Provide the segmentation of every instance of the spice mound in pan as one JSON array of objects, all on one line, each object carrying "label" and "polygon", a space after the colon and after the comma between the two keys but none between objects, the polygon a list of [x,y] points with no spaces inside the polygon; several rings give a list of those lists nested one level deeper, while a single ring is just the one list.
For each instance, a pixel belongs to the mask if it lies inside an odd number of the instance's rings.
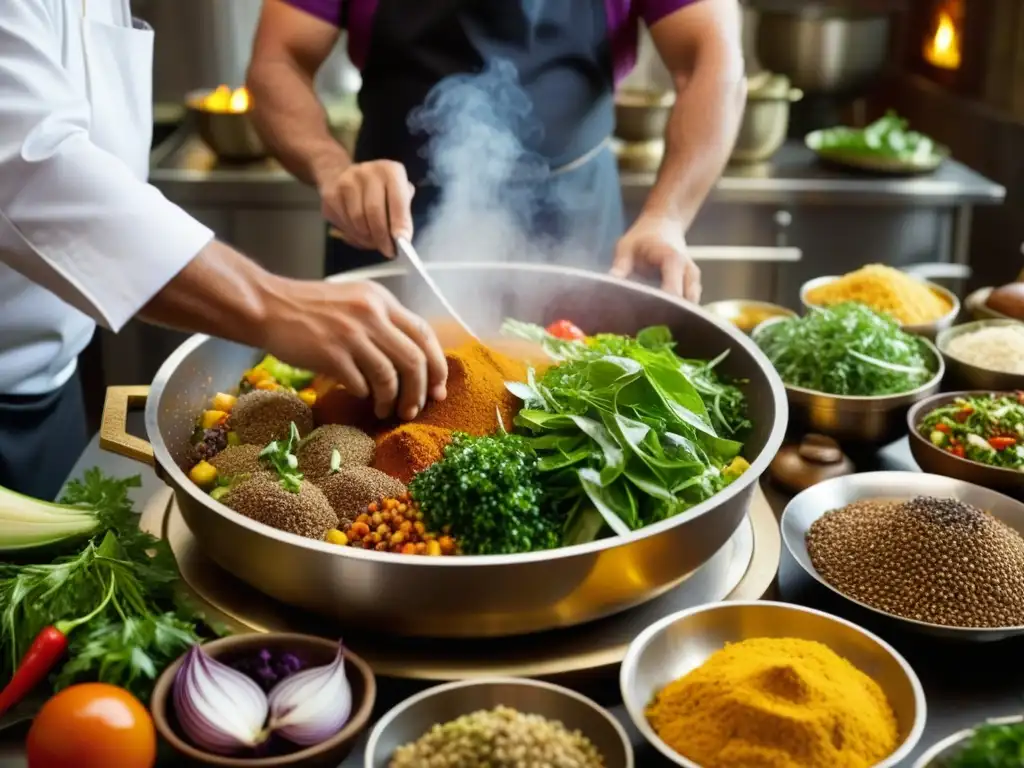
[{"label": "spice mound in pan", "polygon": [[219,477],[232,477],[245,474],[253,475],[267,470],[260,462],[261,447],[254,445],[229,446],[219,453],[209,459],[209,463],[215,467]]},{"label": "spice mound in pan", "polygon": [[[308,480],[316,481],[325,478],[338,468],[354,466],[368,466],[373,462],[375,447],[374,440],[364,432],[354,427],[343,425],[325,425],[316,429],[300,442],[296,452],[300,470]],[[336,460],[337,466],[333,466]]]},{"label": "spice mound in pan", "polygon": [[239,484],[222,498],[222,502],[231,509],[251,519],[283,531],[322,541],[328,531],[337,527],[338,518],[322,491],[307,481],[301,481],[299,493],[294,493],[284,488],[278,478],[269,473],[261,473]]},{"label": "spice mound in pan", "polygon": [[958,500],[920,497],[904,502],[861,501],[827,513],[813,523],[806,539],[811,562],[825,581],[844,594],[874,608],[904,618],[943,626],[973,628],[1004,628],[1024,625],[1024,537],[993,516]]},{"label": "spice mound in pan", "polygon": [[241,443],[264,446],[275,440],[283,440],[288,438],[291,423],[295,423],[302,437],[313,430],[313,419],[312,410],[294,393],[282,390],[254,390],[239,397],[231,413],[230,423],[233,431],[237,433]]},{"label": "spice mound in pan", "polygon": [[405,493],[406,488],[400,481],[374,468],[364,466],[343,468],[319,482],[319,486],[342,525],[350,522],[370,504],[382,498],[395,498]]}]

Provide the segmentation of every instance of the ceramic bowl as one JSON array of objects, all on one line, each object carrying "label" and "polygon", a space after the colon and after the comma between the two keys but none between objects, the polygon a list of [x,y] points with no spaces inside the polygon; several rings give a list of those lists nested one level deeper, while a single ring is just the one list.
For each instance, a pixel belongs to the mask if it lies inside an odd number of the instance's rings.
[{"label": "ceramic bowl", "polygon": [[[254,758],[216,755],[193,746],[180,731],[173,703],[173,683],[184,656],[167,668],[158,680],[151,698],[150,707],[158,733],[180,755],[195,764],[223,768],[282,768],[296,766],[315,768],[336,768],[352,749],[356,740],[369,721],[376,698],[376,684],[372,670],[363,659],[345,650],[345,667],[352,690],[353,703],[352,716],[340,732],[321,744],[296,751],[286,755]],[[206,643],[201,647],[213,658],[226,663],[234,659],[258,653],[262,649],[280,652],[291,652],[305,659],[310,666],[328,665],[336,656],[337,641],[302,634],[282,633],[252,633],[232,636]]]}]

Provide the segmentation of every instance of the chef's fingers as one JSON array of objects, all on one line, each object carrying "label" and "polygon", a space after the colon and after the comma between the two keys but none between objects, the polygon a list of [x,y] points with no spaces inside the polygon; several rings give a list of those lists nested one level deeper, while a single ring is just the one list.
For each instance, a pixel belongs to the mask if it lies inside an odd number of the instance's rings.
[{"label": "chef's fingers", "polygon": [[411,203],[413,195],[412,186],[409,181],[404,166],[394,163],[389,165],[387,179],[387,203],[390,226],[390,233],[393,238],[402,237],[411,240],[413,235],[413,224],[411,210]]},{"label": "chef's fingers", "polygon": [[620,240],[616,247],[612,266],[610,273],[612,276],[623,279],[628,277],[632,274],[634,267],[634,261],[632,247],[627,241]]},{"label": "chef's fingers", "polygon": [[684,286],[686,257],[682,254],[672,250],[667,246],[661,246],[666,249],[661,261],[662,282],[661,286],[663,291],[675,296],[684,296]]},{"label": "chef's fingers", "polygon": [[365,249],[373,248],[373,241],[367,224],[364,207],[363,189],[354,186],[346,185],[339,189],[344,222],[342,222],[341,231],[353,245]]},{"label": "chef's fingers", "polygon": [[443,400],[446,396],[446,384],[448,372],[447,364],[443,348],[435,332],[424,319],[402,306],[396,301],[390,312],[392,322],[422,350],[426,357],[428,393],[433,400]]},{"label": "chef's fingers", "polygon": [[399,376],[393,363],[380,347],[378,340],[363,335],[350,341],[350,347],[354,358],[369,387],[374,403],[374,411],[378,419],[385,419],[391,415],[399,390]]},{"label": "chef's fingers", "polygon": [[426,356],[416,343],[388,319],[376,328],[372,338],[389,358],[399,377],[399,386],[396,407],[397,414],[401,419],[410,420],[417,416],[426,403],[428,379]]},{"label": "chef's fingers", "polygon": [[390,258],[394,258],[394,249],[392,239],[389,231],[385,180],[378,177],[372,177],[367,180],[363,190],[363,205],[366,223],[374,248]]},{"label": "chef's fingers", "polygon": [[694,303],[699,303],[701,298],[702,293],[701,270],[692,259],[687,258],[685,266],[685,290],[684,295],[686,299]]},{"label": "chef's fingers", "polygon": [[325,372],[332,376],[350,393],[355,397],[361,399],[369,396],[371,392],[366,380],[348,351],[344,350],[332,356],[330,362],[331,370]]}]

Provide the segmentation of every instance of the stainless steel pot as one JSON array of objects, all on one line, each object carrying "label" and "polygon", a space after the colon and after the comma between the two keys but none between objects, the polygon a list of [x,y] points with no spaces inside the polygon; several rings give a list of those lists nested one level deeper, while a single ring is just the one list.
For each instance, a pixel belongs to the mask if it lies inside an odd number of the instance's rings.
[{"label": "stainless steel pot", "polygon": [[[744,451],[752,467],[719,495],[682,515],[625,536],[562,549],[512,556],[437,558],[393,557],[300,538],[256,523],[214,501],[191,482],[183,470],[195,417],[214,392],[234,387],[241,372],[258,360],[258,350],[204,336],[194,336],[169,357],[149,388],[112,388],[108,393],[101,433],[101,447],[152,464],[174,491],[182,513],[202,549],[224,569],[282,602],[382,632],[421,636],[502,636],[574,625],[614,613],[649,600],[677,584],[725,544],[745,516],[757,481],[782,443],[788,414],[783,384],[764,355],[744,334],[699,308],[651,288],[590,272],[542,264],[429,264],[442,290],[450,297],[464,299],[458,309],[480,334],[494,336],[505,316],[540,322],[569,317],[584,327],[629,334],[649,324],[668,324],[686,356],[710,359],[729,349],[721,371],[744,380],[754,428]],[[412,309],[432,318],[438,311],[417,280],[395,265],[340,276],[339,280],[376,279]],[[125,434],[126,409],[145,399],[148,442]]]},{"label": "stainless steel pot", "polygon": [[615,113],[616,117],[615,136],[626,142],[647,142],[663,139],[672,108],[675,102],[675,92],[636,88],[621,88],[615,96]]},{"label": "stainless steel pot", "polygon": [[786,138],[789,126],[790,104],[803,99],[803,92],[797,88],[791,88],[789,79],[782,75],[772,75],[765,73],[765,79],[759,79],[755,76],[748,79],[748,91],[745,111],[730,159],[731,163],[754,163],[766,161],[781,147]]}]

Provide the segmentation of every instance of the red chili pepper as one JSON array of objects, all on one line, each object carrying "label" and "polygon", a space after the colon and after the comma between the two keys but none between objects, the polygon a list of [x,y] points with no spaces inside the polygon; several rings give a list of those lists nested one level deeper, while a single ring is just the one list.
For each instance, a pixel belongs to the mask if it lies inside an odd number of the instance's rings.
[{"label": "red chili pepper", "polygon": [[969,405],[965,405],[956,415],[956,420],[961,423],[965,422],[974,411],[973,407]]},{"label": "red chili pepper", "polygon": [[965,454],[964,445],[954,445],[949,451],[959,458],[964,458]]},{"label": "red chili pepper", "polygon": [[68,647],[68,635],[77,627],[90,621],[105,609],[114,593],[115,582],[113,577],[105,597],[97,607],[87,615],[71,621],[58,621],[54,625],[45,627],[38,633],[30,647],[21,660],[11,679],[0,693],[0,716],[17,704],[41,682],[63,656]]},{"label": "red chili pepper", "polygon": [[936,424],[935,430],[945,434],[950,434],[951,430],[949,426],[943,423]]},{"label": "red chili pepper", "polygon": [[989,438],[988,442],[996,451],[1002,451],[1016,444],[1016,438],[1005,436],[997,436]]},{"label": "red chili pepper", "polygon": [[546,329],[548,333],[558,338],[569,341],[582,341],[586,339],[586,336],[581,329],[571,322],[567,320],[560,320],[549,325]]}]

